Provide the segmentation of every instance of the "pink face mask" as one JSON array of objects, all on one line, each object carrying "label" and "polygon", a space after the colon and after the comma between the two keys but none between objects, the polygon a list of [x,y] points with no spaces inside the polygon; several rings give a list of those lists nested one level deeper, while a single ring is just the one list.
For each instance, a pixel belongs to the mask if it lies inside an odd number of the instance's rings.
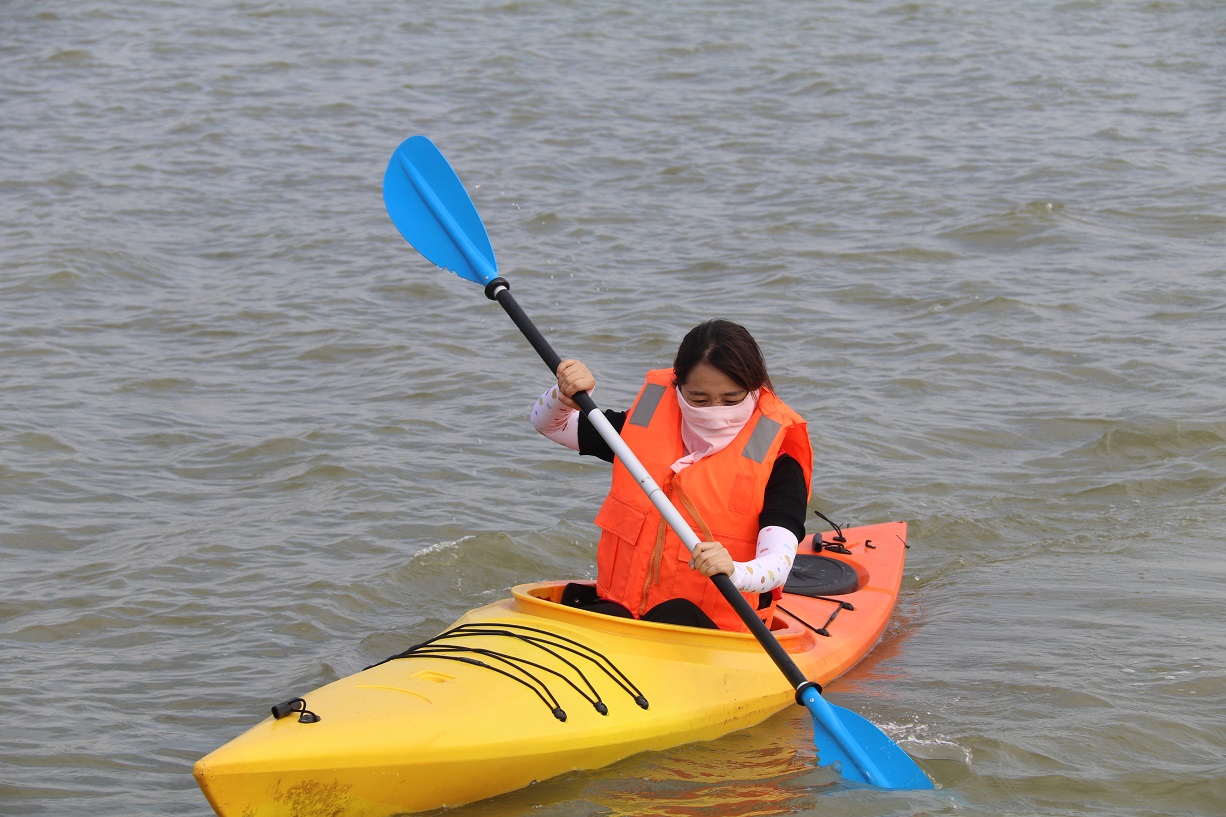
[{"label": "pink face mask", "polygon": [[677,388],[677,398],[682,417],[682,438],[687,454],[672,465],[672,470],[678,473],[686,467],[725,448],[737,435],[754,413],[759,395],[759,390],[753,391],[737,405],[727,406],[693,407],[688,402]]}]

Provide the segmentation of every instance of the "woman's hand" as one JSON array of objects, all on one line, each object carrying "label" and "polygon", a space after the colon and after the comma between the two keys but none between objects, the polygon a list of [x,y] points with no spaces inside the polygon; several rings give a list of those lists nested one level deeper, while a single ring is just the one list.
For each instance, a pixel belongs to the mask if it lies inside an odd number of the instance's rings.
[{"label": "woman's hand", "polygon": [[724,546],[718,542],[699,542],[692,553],[689,566],[709,578],[721,573],[731,575],[734,569],[734,562],[731,556]]},{"label": "woman's hand", "polygon": [[595,379],[586,366],[579,361],[571,359],[561,361],[556,374],[559,391],[559,399],[570,408],[578,410],[578,405],[571,399],[573,395],[581,391],[591,391],[595,386]]}]

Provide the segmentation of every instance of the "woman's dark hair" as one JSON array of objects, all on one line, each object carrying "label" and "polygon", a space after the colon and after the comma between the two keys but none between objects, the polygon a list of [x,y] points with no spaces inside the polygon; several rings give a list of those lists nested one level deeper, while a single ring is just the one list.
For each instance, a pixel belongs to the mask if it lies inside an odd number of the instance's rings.
[{"label": "woman's dark hair", "polygon": [[688,332],[679,346],[673,366],[675,376],[674,385],[681,386],[686,382],[692,370],[700,364],[707,364],[717,369],[747,391],[753,391],[764,386],[773,390],[764,359],[758,344],[744,327],[726,320],[712,319],[697,326]]}]

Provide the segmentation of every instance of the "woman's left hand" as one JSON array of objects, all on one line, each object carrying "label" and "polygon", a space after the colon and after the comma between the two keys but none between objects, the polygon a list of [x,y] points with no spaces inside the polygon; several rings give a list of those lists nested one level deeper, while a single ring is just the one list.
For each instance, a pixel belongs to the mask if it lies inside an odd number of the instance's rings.
[{"label": "woman's left hand", "polygon": [[708,578],[721,573],[731,575],[734,568],[734,562],[731,556],[724,546],[718,542],[713,541],[709,542],[699,542],[693,551],[689,566]]}]

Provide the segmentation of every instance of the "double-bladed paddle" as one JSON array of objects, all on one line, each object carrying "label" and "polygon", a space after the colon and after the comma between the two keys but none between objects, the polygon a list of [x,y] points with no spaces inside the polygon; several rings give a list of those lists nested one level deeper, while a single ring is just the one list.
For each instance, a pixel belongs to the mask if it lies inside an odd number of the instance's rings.
[{"label": "double-bladed paddle", "polygon": [[[423,136],[412,136],[395,149],[382,183],[384,200],[391,219],[406,240],[429,261],[483,287],[487,296],[500,304],[554,374],[562,360],[516,302],[505,279],[498,277],[493,251],[483,223],[458,176],[432,142]],[[808,680],[725,573],[711,579],[796,691],[797,701],[807,707],[813,718],[819,762],[823,766],[835,765],[845,779],[889,789],[931,789],[934,785],[913,760],[879,728],[855,713],[831,704],[822,697],[820,685]],[[582,391],[572,397],[689,550],[693,551],[700,540],[586,392]]]}]

